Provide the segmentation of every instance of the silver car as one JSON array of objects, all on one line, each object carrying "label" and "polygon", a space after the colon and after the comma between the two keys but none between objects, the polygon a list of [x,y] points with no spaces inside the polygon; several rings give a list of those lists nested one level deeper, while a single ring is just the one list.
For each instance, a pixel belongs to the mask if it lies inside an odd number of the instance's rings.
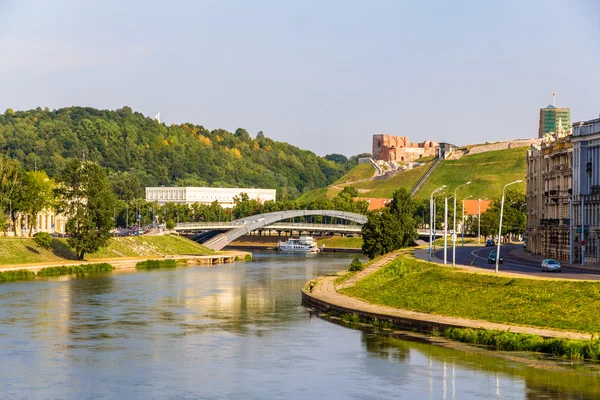
[{"label": "silver car", "polygon": [[541,268],[542,272],[548,271],[547,272],[553,271],[560,272],[561,272],[561,266],[559,262],[553,259],[544,259],[541,264]]}]

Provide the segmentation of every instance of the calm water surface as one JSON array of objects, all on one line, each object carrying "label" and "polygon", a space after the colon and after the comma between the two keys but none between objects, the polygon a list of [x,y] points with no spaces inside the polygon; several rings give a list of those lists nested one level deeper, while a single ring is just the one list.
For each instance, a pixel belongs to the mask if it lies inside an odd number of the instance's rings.
[{"label": "calm water surface", "polygon": [[300,287],[307,279],[346,268],[353,256],[327,253],[309,256],[271,253],[257,253],[253,262],[222,265],[211,268],[192,267],[144,272],[124,271],[77,278],[56,278],[0,285],[0,399],[94,399],[98,398],[145,399],[377,399],[403,398],[410,399],[556,399],[600,398],[599,378],[568,372],[546,372],[491,356],[390,338],[348,328],[311,316],[300,304]]}]

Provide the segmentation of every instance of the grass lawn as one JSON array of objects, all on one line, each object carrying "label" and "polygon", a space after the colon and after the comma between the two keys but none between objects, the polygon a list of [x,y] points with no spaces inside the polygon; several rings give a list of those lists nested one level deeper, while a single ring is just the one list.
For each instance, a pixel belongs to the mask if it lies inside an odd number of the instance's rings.
[{"label": "grass lawn", "polygon": [[359,194],[359,197],[391,198],[394,192],[401,187],[407,188],[410,191],[427,170],[430,166],[430,162],[425,165],[403,172],[397,174],[388,179],[366,182],[370,187],[364,187],[359,184],[355,185],[358,188],[372,189],[368,192]]},{"label": "grass lawn", "polygon": [[[501,195],[502,189],[505,184],[521,179],[525,180],[526,170],[526,147],[512,149],[500,150],[464,156],[458,160],[445,160],[440,164],[417,193],[416,198],[427,198],[434,189],[443,185],[447,185],[447,192],[452,191],[459,185],[471,180],[471,184],[461,190],[461,196],[473,195],[473,198],[480,198],[497,196]],[[524,182],[510,187],[518,190],[525,191],[526,185]]]},{"label": "grass lawn", "polygon": [[[154,256],[184,254],[194,254],[198,255],[215,253],[213,251],[188,239],[173,235],[147,236],[119,238],[111,238],[107,247],[101,249],[95,254],[86,254],[85,260],[93,260],[107,258]],[[0,265],[63,261],[76,259],[75,253],[67,244],[66,239],[53,239],[50,250],[42,249],[36,246],[33,239],[25,238],[0,238]]]},{"label": "grass lawn", "polygon": [[358,180],[367,179],[371,178],[374,175],[375,171],[374,167],[369,163],[358,164],[358,165],[352,169],[346,174],[333,183],[336,184],[350,183]]},{"label": "grass lawn", "polygon": [[324,245],[329,248],[346,248],[361,249],[363,242],[362,237],[348,237],[334,236],[330,237],[317,239],[318,246]]},{"label": "grass lawn", "polygon": [[340,291],[344,294],[363,299],[372,303],[436,314],[478,319],[501,323],[510,323],[587,332],[600,332],[600,314],[595,312],[600,306],[600,282],[564,281],[512,278],[470,273],[414,259],[410,256],[401,256],[380,270],[357,282],[355,286]]}]

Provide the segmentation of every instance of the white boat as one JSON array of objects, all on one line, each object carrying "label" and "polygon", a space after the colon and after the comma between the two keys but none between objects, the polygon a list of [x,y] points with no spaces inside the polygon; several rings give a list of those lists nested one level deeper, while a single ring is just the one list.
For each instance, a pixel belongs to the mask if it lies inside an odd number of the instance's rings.
[{"label": "white boat", "polygon": [[286,241],[282,241],[278,242],[277,248],[282,251],[297,252],[319,252],[320,250],[316,241],[312,237],[308,236],[301,236],[297,239],[295,238],[291,238]]}]

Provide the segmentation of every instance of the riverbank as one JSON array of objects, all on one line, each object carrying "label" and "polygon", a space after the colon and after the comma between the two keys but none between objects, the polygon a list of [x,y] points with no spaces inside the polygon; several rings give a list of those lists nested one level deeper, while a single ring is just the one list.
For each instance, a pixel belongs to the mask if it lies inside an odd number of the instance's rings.
[{"label": "riverbank", "polygon": [[[174,235],[166,235],[162,236],[139,236],[115,238],[110,239],[107,246],[95,253],[85,254],[85,261],[96,261],[110,259],[143,259],[179,255],[211,256],[218,253],[185,238]],[[28,238],[0,238],[0,267],[5,267],[28,264],[51,263],[78,262],[75,251],[68,246],[67,239],[53,239],[49,249],[44,249],[36,246],[34,239]]]},{"label": "riverbank", "polygon": [[[509,331],[515,333],[540,337],[585,341],[592,339],[600,324],[597,317],[588,311],[600,306],[600,283],[590,282],[531,279],[476,274],[417,260],[399,251],[371,263],[365,270],[353,275],[320,277],[312,293],[302,289],[303,304],[323,312],[339,315],[350,314],[369,321],[385,321],[396,328],[427,333],[444,333],[450,328],[466,328],[477,330]],[[479,340],[467,331],[468,340]]]}]

